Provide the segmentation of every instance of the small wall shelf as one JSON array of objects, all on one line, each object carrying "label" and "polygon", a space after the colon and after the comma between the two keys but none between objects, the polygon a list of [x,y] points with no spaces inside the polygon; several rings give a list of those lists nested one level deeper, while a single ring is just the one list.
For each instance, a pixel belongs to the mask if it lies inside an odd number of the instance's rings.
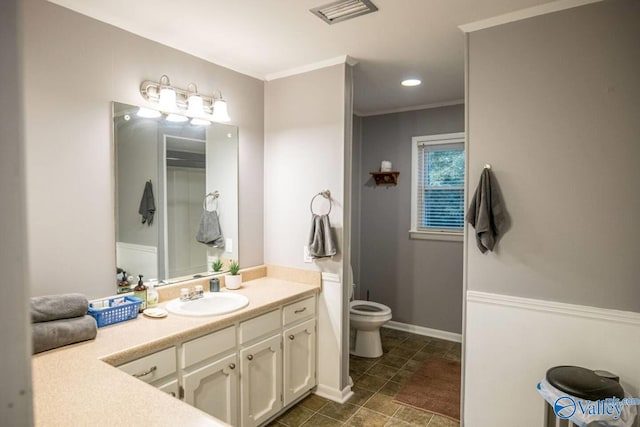
[{"label": "small wall shelf", "polygon": [[370,172],[370,175],[372,175],[377,185],[397,185],[398,181],[399,172],[395,171],[390,171],[388,172]]}]

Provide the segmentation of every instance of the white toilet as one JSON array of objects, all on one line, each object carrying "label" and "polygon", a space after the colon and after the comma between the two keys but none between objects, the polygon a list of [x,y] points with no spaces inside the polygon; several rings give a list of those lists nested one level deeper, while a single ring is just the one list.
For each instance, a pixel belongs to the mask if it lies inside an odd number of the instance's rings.
[{"label": "white toilet", "polygon": [[[350,324],[355,330],[355,342],[349,352],[356,356],[368,358],[376,358],[382,356],[383,353],[380,336],[380,327],[392,319],[392,313],[390,308],[382,304],[369,301],[357,300],[350,301]],[[353,288],[352,286],[351,297],[353,297]]]}]

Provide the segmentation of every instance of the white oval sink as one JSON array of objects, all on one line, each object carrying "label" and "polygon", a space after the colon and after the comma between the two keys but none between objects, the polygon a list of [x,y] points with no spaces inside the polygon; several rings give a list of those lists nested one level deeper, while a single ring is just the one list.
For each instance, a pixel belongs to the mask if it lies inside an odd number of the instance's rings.
[{"label": "white oval sink", "polygon": [[225,314],[230,313],[243,308],[249,304],[249,300],[246,296],[239,294],[227,292],[213,292],[211,293],[205,293],[203,298],[189,301],[182,301],[178,298],[171,301],[166,305],[166,309],[170,312],[175,314],[189,316],[208,316]]}]

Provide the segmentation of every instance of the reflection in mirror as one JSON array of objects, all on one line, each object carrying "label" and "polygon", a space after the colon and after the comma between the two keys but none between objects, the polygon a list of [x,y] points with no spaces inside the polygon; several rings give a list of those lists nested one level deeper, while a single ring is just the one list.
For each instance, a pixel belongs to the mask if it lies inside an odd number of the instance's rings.
[{"label": "reflection in mirror", "polygon": [[234,126],[214,123],[208,126],[193,125],[188,122],[177,123],[167,121],[164,115],[157,118],[141,117],[137,115],[138,107],[114,102],[114,127],[116,199],[116,251],[117,267],[126,271],[128,275],[143,275],[145,280],[155,278],[169,282],[189,279],[198,274],[212,274],[214,261],[221,260],[226,268],[230,259],[238,260],[238,129]]}]

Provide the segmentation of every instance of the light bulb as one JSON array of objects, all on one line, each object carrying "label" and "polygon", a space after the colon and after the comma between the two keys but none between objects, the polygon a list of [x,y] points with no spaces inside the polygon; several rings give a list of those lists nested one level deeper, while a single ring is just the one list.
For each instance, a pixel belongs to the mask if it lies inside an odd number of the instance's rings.
[{"label": "light bulb", "polygon": [[169,88],[162,88],[160,91],[160,96],[159,103],[161,110],[166,111],[173,111],[177,109],[176,102],[176,93],[173,89]]},{"label": "light bulb", "polygon": [[188,117],[181,115],[172,113],[167,115],[166,120],[170,122],[183,122],[188,121]]},{"label": "light bulb", "polygon": [[198,95],[195,94],[188,97],[188,107],[187,114],[194,116],[199,116],[203,115],[203,99]]},{"label": "light bulb", "polygon": [[159,111],[144,107],[140,107],[137,113],[136,112],[137,116],[145,118],[156,118],[161,116],[161,112]]},{"label": "light bulb", "polygon": [[414,78],[410,78],[402,81],[401,84],[406,87],[411,87],[420,85],[422,83],[421,80]]},{"label": "light bulb", "polygon": [[207,120],[199,118],[192,118],[190,123],[193,125],[202,126],[206,126],[211,125],[211,122]]},{"label": "light bulb", "polygon": [[215,101],[213,108],[214,109],[213,114],[213,120],[217,122],[227,122],[231,120],[228,114],[226,101],[221,99]]}]

